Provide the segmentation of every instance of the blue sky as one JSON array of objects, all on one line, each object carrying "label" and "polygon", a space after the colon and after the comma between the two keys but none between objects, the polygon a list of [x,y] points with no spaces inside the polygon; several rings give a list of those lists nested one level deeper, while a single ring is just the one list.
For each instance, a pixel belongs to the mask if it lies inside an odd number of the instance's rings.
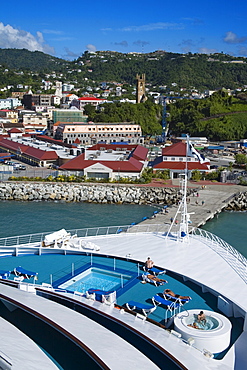
[{"label": "blue sky", "polygon": [[93,51],[102,50],[112,50],[125,53],[130,52],[151,52],[157,50],[165,50],[169,52],[188,53],[206,53],[223,52],[235,56],[247,56],[247,29],[246,25],[247,9],[247,0],[241,0],[237,2],[226,0],[188,1],[184,0],[155,2],[145,0],[105,1],[94,0],[90,1],[71,2],[63,0],[43,0],[36,3],[13,0],[1,3],[0,24],[0,48],[25,48],[31,50],[39,50],[43,52],[67,59],[75,59],[87,50]]}]

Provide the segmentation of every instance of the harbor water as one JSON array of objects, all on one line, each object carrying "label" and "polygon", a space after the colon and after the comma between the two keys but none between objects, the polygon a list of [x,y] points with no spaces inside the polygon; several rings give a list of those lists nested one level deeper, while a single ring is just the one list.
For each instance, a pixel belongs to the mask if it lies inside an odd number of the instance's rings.
[{"label": "harbor water", "polygon": [[[0,237],[3,237],[36,233],[54,231],[64,228],[68,230],[73,229],[90,228],[102,226],[107,226],[128,225],[132,223],[138,223],[142,221],[143,217],[151,217],[154,211],[159,211],[159,207],[155,207],[146,205],[126,205],[81,203],[33,202],[1,201],[0,206],[1,217],[0,220]],[[204,225],[203,229],[207,230],[220,237],[230,244],[247,258],[247,250],[245,229],[247,221],[247,213],[243,212],[222,212]]]}]

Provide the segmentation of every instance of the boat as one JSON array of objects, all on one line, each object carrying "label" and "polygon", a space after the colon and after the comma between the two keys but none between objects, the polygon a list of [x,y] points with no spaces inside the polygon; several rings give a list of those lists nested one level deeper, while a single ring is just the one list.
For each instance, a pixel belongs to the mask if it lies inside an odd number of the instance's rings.
[{"label": "boat", "polygon": [[[204,230],[192,227],[187,211],[186,196],[186,174],[181,178],[182,198],[172,225],[143,223],[121,226],[104,227],[20,236],[0,239],[0,270],[12,271],[11,265],[20,261],[29,265],[18,270],[31,277],[35,273],[26,273],[25,268],[37,271],[39,281],[16,281],[7,275],[0,279],[0,313],[3,319],[12,323],[20,332],[30,338],[59,363],[60,368],[78,368],[78,362],[83,361],[85,367],[101,369],[121,369],[141,367],[145,369],[161,368],[178,369],[247,369],[246,341],[247,337],[247,260],[229,244],[215,235]],[[153,275],[164,284],[154,284],[143,279],[147,256],[152,256],[155,270],[163,273]],[[6,358],[6,362],[14,364],[19,350],[15,348]],[[27,330],[29,320],[39,325],[40,331]],[[163,291],[167,286],[178,295],[164,297]],[[100,274],[103,285],[99,286],[92,274]],[[21,316],[25,319],[25,328],[18,323]],[[43,342],[40,333],[51,333]],[[204,324],[198,319],[202,310],[205,320]],[[54,337],[59,348],[52,351]],[[65,348],[60,344],[66,340]]]}]

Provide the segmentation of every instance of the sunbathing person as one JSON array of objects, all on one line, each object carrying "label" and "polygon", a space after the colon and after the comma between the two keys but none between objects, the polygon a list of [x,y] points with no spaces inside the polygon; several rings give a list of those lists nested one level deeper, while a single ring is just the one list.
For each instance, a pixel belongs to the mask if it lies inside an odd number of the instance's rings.
[{"label": "sunbathing person", "polygon": [[175,294],[174,292],[169,289],[165,289],[163,293],[165,296],[168,295],[175,298],[182,299],[186,299],[191,300],[191,297],[189,296],[182,296],[178,294]]},{"label": "sunbathing person", "polygon": [[165,283],[167,283],[167,280],[161,279],[153,275],[149,274],[150,275],[146,275],[148,279],[152,280],[156,282]]}]

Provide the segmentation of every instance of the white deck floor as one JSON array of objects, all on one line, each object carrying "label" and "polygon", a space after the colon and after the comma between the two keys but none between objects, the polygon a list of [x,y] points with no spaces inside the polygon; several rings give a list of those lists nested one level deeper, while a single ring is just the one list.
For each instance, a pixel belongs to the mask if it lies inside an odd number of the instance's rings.
[{"label": "white deck floor", "polygon": [[[74,311],[59,304],[38,296],[1,284],[1,297],[5,296],[8,297],[13,301],[20,302],[22,306],[25,306],[30,309],[50,320],[59,327],[71,334],[90,349],[111,369],[135,369],[137,364],[140,368],[148,370],[154,369],[158,369],[158,367],[134,347],[112,332],[106,329],[102,326],[82,315]],[[24,354],[27,355],[27,362],[33,360],[31,353],[29,357],[26,347],[25,353],[23,347],[15,346],[16,341],[24,335],[17,330],[15,340],[6,333],[6,338],[9,337],[8,342],[12,339],[12,343],[9,347],[7,353],[14,361],[18,361],[22,358]],[[22,369],[41,369],[40,367],[26,366]],[[49,367],[44,366],[43,369],[48,369]],[[1,342],[6,340],[4,336]],[[22,362],[26,364],[26,359]]]},{"label": "white deck floor", "polygon": [[11,369],[16,370],[25,370],[29,369],[36,370],[54,370],[58,368],[46,355],[34,342],[14,326],[0,317],[1,346],[0,346],[1,352],[8,356],[11,361],[12,365]]}]

